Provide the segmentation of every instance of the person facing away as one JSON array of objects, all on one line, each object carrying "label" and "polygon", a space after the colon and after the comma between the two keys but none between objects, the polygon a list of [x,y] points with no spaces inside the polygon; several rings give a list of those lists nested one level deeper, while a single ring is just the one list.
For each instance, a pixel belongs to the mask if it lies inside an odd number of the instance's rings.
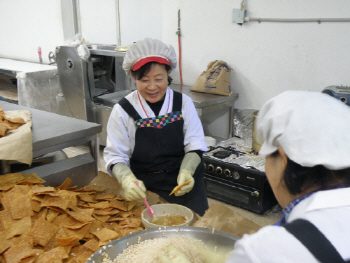
[{"label": "person facing away", "polygon": [[[246,234],[234,244],[234,249],[228,254],[219,254],[207,250],[201,252],[201,258],[203,262],[249,263],[300,262],[314,263],[319,262],[350,262],[350,247],[349,243],[350,229],[350,130],[350,108],[338,100],[326,94],[318,92],[289,90],[282,93],[271,99],[264,104],[258,114],[257,125],[259,136],[264,142],[259,153],[266,156],[265,171],[267,178],[276,198],[283,209],[281,219],[277,224],[263,227],[257,232],[250,235]],[[182,262],[190,262],[182,254]]]}]

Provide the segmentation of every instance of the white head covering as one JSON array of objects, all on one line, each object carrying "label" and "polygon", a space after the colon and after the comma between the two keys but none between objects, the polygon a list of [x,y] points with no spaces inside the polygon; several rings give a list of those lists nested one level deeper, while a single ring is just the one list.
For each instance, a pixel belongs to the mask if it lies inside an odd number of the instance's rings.
[{"label": "white head covering", "polygon": [[[170,45],[168,46],[159,40],[155,39],[148,38],[137,42],[129,47],[125,55],[123,63],[123,68],[128,76],[130,75],[134,65],[139,62],[143,65],[149,62],[154,61],[158,61],[157,57],[158,58],[166,60],[170,66],[172,70],[176,68],[177,63],[176,54],[174,48]],[[140,60],[144,60],[144,64]]]},{"label": "white head covering", "polygon": [[326,94],[320,92],[300,91],[286,91],[264,103],[258,115],[257,125],[259,136],[264,142],[259,153],[265,156],[271,154],[276,151],[278,146],[282,147],[284,151],[290,159],[299,164],[306,167],[312,167],[318,165],[322,165],[331,170],[338,170],[350,167],[350,107],[336,99]]}]

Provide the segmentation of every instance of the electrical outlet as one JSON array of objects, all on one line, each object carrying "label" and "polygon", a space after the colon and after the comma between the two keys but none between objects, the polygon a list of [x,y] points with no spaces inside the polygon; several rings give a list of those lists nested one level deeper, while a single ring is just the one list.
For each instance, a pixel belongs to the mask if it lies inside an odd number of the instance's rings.
[{"label": "electrical outlet", "polygon": [[245,9],[233,9],[233,14],[232,21],[233,23],[242,24],[244,23],[245,13]]}]

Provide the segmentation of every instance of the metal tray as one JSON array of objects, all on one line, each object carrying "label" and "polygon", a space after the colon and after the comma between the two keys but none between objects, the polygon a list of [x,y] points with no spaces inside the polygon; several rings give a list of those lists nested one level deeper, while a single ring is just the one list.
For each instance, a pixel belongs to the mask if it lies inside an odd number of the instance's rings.
[{"label": "metal tray", "polygon": [[197,239],[201,240],[206,244],[214,245],[219,247],[232,248],[233,250],[234,242],[241,238],[232,234],[207,228],[203,228],[187,226],[179,227],[173,226],[175,227],[166,227],[154,228],[134,233],[112,241],[94,253],[86,263],[101,263],[103,260],[103,252],[107,253],[112,260],[116,258],[122,251],[130,246],[149,239],[170,237],[183,236]]}]

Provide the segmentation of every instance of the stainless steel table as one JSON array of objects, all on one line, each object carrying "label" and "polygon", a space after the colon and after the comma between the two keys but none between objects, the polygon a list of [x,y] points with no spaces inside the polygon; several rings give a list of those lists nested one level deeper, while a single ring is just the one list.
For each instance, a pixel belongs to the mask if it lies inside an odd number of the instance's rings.
[{"label": "stainless steel table", "polygon": [[[97,135],[102,129],[100,124],[93,123],[52,113],[0,101],[0,107],[4,108],[4,111],[25,110],[29,110],[32,115],[33,158],[57,151],[68,147],[88,144],[90,148],[90,153],[83,154],[72,158],[65,159],[60,161],[31,168],[20,172],[25,174],[34,173],[46,180],[51,186],[56,186],[60,184],[68,177],[72,179],[72,185],[76,185],[80,187],[89,184],[92,179],[97,175],[98,169],[98,155],[99,145],[97,139]],[[6,161],[2,161],[2,168],[3,173],[7,171]]]},{"label": "stainless steel table", "polygon": [[233,137],[233,119],[234,111],[233,113],[234,107],[233,108],[234,101],[238,100],[238,93],[233,93],[229,96],[225,96],[196,92],[190,91],[191,87],[189,86],[173,84],[169,87],[174,90],[180,92],[189,96],[193,101],[199,116],[200,117],[205,114],[217,111],[224,109],[229,109],[229,119],[230,123],[229,128],[229,138]]},{"label": "stainless steel table", "polygon": [[57,70],[57,66],[53,65],[49,65],[43,64],[24,61],[9,59],[0,57],[0,73],[3,73],[10,76],[16,77],[17,73],[22,72],[35,72],[51,70]]}]

